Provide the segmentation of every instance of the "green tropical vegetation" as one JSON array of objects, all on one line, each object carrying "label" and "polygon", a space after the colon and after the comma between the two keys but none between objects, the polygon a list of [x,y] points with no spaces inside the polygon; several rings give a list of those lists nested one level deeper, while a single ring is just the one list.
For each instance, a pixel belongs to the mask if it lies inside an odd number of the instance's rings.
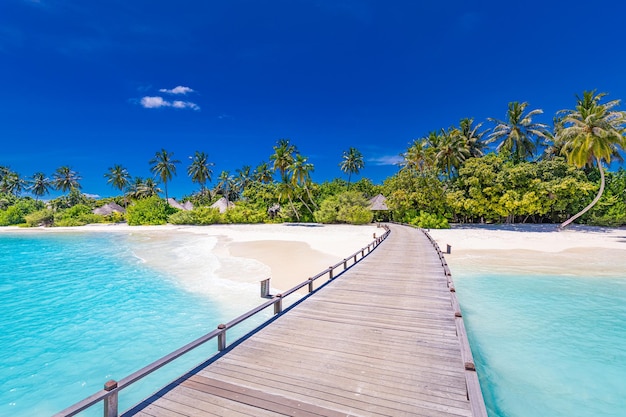
[{"label": "green tropical vegetation", "polygon": [[[565,227],[573,222],[593,225],[618,226],[626,224],[626,173],[625,169],[607,170],[612,161],[621,159],[625,148],[626,112],[618,110],[619,100],[605,101],[606,94],[587,91],[577,97],[574,108],[558,111],[551,126],[535,121],[544,111],[530,108],[527,102],[509,102],[504,119],[488,118],[485,123],[478,123],[472,118],[462,118],[456,126],[435,129],[410,143],[400,157],[397,171],[378,185],[365,177],[352,181],[365,167],[363,154],[353,146],[338,156],[338,172],[347,175],[347,180],[340,178],[317,183],[312,180],[314,165],[289,138],[279,139],[265,160],[255,167],[244,165],[233,173],[224,170],[214,179],[214,165],[206,152],[196,151],[185,169],[190,181],[200,189],[179,200],[185,207],[168,203],[168,184],[177,173],[178,161],[171,152],[161,149],[148,162],[154,178],[133,177],[122,165],[113,165],[103,174],[106,181],[119,195],[111,198],[95,199],[81,193],[80,174],[67,165],[59,167],[50,178],[40,171],[27,179],[7,166],[0,166],[0,225],[47,226],[72,226],[103,222],[126,222],[130,225],[187,224],[306,222],[362,224],[389,219],[426,228],[446,228],[451,223],[555,223]],[[371,211],[369,200],[380,194],[385,195],[388,211]],[[53,189],[63,193],[60,197],[43,201]]]}]

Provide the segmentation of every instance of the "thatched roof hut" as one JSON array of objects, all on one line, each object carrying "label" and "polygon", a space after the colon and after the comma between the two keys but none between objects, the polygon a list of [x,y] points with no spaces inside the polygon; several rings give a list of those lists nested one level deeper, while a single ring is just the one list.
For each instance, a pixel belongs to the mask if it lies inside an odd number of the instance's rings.
[{"label": "thatched roof hut", "polygon": [[378,194],[378,195],[374,197],[369,200],[369,209],[373,211],[388,211],[389,209],[386,203],[386,199],[382,194]]},{"label": "thatched roof hut", "polygon": [[108,203],[101,207],[97,208],[92,211],[95,214],[106,216],[110,215],[114,213],[119,213],[124,214],[126,210],[122,207],[114,202],[110,202],[112,203]]},{"label": "thatched roof hut", "polygon": [[187,201],[182,205],[184,209],[189,211],[193,210],[194,207],[191,201]]},{"label": "thatched roof hut", "polygon": [[232,208],[235,206],[233,202],[227,201],[225,197],[222,197],[210,206],[212,208],[216,208],[218,209],[220,213],[224,213],[228,209]]},{"label": "thatched roof hut", "polygon": [[180,210],[186,210],[184,206],[178,202],[173,198],[168,198],[167,201],[170,206],[176,208]]}]

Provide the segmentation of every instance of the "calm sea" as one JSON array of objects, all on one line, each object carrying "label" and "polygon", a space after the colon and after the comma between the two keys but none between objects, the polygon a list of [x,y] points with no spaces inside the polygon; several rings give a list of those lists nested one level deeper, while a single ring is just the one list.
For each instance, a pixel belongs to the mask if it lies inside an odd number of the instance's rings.
[{"label": "calm sea", "polygon": [[[216,325],[234,318],[233,309],[224,305],[225,299],[217,300],[206,294],[188,291],[177,279],[151,268],[135,254],[134,247],[148,239],[114,233],[83,233],[20,233],[0,234],[0,297],[2,308],[0,316],[0,416],[48,416],[65,408],[102,388],[106,380],[122,378],[170,352],[214,329]],[[161,370],[146,382],[121,393],[120,408],[126,409],[215,352],[215,343],[209,342],[206,348]],[[160,244],[164,258],[175,258],[176,254]],[[243,295],[234,293],[229,298],[231,304]],[[101,406],[86,415],[102,415]],[[229,335],[230,340],[243,333],[242,329]],[[253,286],[254,296],[258,302],[258,286]]]},{"label": "calm sea", "polygon": [[626,415],[626,276],[597,278],[593,277],[490,274],[486,273],[475,274],[463,269],[453,272],[484,394],[490,417],[617,417]]},{"label": "calm sea", "polygon": [[[204,276],[196,282],[181,282],[180,277],[193,275],[193,270],[183,270],[179,276],[163,273],[169,268],[153,268],[136,254],[148,251],[156,258],[203,266],[196,272],[211,270],[210,248],[203,252],[204,243],[184,247],[193,237],[165,239],[114,233],[81,233],[0,234],[0,297],[3,313],[0,317],[0,416],[48,416],[99,390],[107,379],[119,379],[215,328],[216,324],[232,319],[237,309],[232,306],[258,301],[258,286],[229,286],[216,277]],[[479,273],[452,268],[491,417],[532,417],[623,416],[626,407],[626,278],[617,276],[597,278]],[[126,409],[213,353],[216,346],[211,341],[204,350],[160,371],[146,382],[121,394],[121,409]],[[97,408],[85,415],[101,416],[101,409]]]}]

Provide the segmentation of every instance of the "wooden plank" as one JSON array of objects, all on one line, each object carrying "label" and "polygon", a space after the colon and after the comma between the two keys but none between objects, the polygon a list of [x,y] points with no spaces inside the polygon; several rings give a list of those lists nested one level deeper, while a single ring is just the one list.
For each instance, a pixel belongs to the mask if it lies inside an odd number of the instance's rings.
[{"label": "wooden plank", "polygon": [[456,295],[448,289],[450,277],[444,273],[444,261],[421,231],[392,225],[393,235],[362,261],[343,272],[338,267],[334,279],[316,293],[282,315],[205,368],[183,378],[180,383],[140,412],[155,417],[156,410],[178,417],[197,409],[209,415],[233,415],[370,416],[487,416],[480,413],[484,405],[476,373],[465,369],[465,363],[471,355],[462,319]]}]

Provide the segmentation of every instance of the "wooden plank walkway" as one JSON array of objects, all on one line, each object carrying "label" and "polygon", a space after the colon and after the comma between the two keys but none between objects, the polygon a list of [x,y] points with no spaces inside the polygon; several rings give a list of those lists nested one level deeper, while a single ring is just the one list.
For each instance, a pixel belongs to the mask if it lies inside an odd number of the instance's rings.
[{"label": "wooden plank walkway", "polygon": [[275,321],[225,353],[207,366],[185,376],[129,411],[125,416],[326,416],[469,416],[482,414],[471,411],[484,409],[484,404],[469,404],[464,361],[450,291],[439,256],[421,230],[391,224],[391,235],[374,252],[313,295],[279,316]]}]

